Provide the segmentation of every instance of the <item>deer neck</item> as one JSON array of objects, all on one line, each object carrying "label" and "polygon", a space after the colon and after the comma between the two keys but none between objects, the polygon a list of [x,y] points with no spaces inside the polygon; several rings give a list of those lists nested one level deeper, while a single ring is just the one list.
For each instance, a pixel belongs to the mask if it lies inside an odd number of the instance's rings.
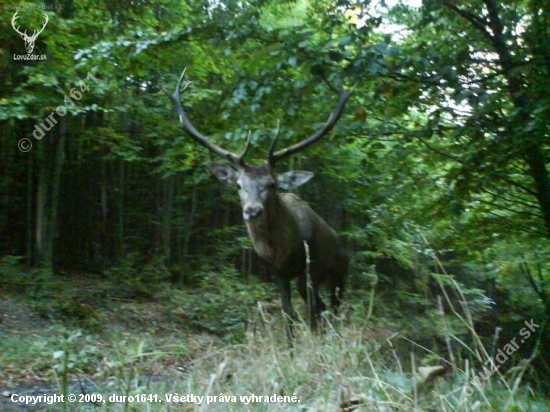
[{"label": "deer neck", "polygon": [[298,238],[294,235],[298,232],[298,226],[287,206],[278,193],[268,201],[265,207],[264,213],[256,219],[246,222],[247,229],[255,250],[261,257],[271,263],[278,264],[282,263],[292,249],[293,243]]}]

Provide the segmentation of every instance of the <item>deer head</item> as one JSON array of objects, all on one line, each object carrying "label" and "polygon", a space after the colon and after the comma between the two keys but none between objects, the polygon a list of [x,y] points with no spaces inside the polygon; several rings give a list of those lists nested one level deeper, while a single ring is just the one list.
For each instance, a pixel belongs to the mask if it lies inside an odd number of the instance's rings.
[{"label": "deer head", "polygon": [[25,43],[25,47],[28,54],[32,54],[35,44],[35,42],[39,34],[43,31],[47,24],[49,20],[48,15],[44,13],[45,20],[42,28],[38,31],[35,30],[31,36],[27,35],[27,31],[21,32],[17,26],[16,28],[16,21],[18,17],[18,12],[15,12],[13,16],[11,21],[13,29],[19,34],[20,34]]}]

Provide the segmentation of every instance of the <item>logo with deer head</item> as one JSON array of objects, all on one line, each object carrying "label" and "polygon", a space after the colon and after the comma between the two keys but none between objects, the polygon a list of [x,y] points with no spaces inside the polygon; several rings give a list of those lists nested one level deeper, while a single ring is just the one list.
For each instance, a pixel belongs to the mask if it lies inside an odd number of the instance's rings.
[{"label": "logo with deer head", "polygon": [[25,47],[28,54],[32,54],[35,44],[36,40],[39,35],[43,31],[47,24],[49,20],[48,15],[44,13],[45,22],[40,30],[34,30],[33,34],[29,36],[26,29],[24,32],[21,32],[18,26],[16,26],[16,21],[19,16],[17,10],[13,16],[11,21],[13,29],[21,36],[25,43]]}]

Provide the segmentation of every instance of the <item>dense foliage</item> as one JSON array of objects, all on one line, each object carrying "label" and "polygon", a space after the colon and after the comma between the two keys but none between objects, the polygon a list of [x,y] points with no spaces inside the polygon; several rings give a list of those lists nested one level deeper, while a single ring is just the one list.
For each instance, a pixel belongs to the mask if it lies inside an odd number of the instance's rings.
[{"label": "dense foliage", "polygon": [[[269,272],[251,254],[235,192],[218,184],[204,166],[210,155],[184,135],[165,92],[173,89],[184,66],[192,83],[183,95],[183,103],[196,127],[225,148],[239,153],[250,130],[253,157],[262,161],[279,121],[281,126],[281,146],[300,140],[325,121],[336,100],[335,87],[357,85],[337,128],[318,144],[278,167],[312,170],[317,176],[300,194],[342,235],[352,256],[350,296],[365,300],[369,289],[368,272],[376,271],[381,281],[379,299],[393,303],[379,316],[396,316],[398,305],[409,305],[417,316],[433,320],[441,310],[450,310],[452,296],[442,309],[434,276],[456,276],[479,315],[476,325],[486,337],[502,326],[502,343],[513,337],[524,321],[533,318],[542,325],[550,319],[550,86],[550,3],[543,0],[402,1],[306,0],[197,1],[169,0],[123,2],[58,0],[32,3],[46,8],[15,9],[20,3],[5,2],[1,13],[0,161],[0,256],[17,256],[27,267],[51,270],[56,274],[96,273],[98,277],[124,279],[124,284],[142,296],[155,293],[146,286],[149,278],[187,288],[216,284],[215,272],[230,266],[225,284],[234,292],[235,266],[247,279],[252,273],[269,279]],[[211,318],[218,310],[203,308],[199,299],[182,303],[208,331],[235,330],[239,301],[228,304],[236,310],[218,323]],[[47,56],[46,60],[21,60],[25,43],[11,26],[15,10],[19,10],[18,24],[29,32],[42,26],[45,11],[50,21],[37,39],[33,53]],[[539,353],[536,380],[548,374],[548,353]],[[521,349],[527,358],[535,346],[534,340]]]}]

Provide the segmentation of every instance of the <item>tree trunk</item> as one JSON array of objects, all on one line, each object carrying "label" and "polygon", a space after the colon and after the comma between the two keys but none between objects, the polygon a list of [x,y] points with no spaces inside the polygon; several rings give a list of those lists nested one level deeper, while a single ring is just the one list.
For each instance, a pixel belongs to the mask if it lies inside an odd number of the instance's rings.
[{"label": "tree trunk", "polygon": [[33,213],[34,209],[33,205],[34,191],[34,163],[34,154],[29,153],[29,158],[27,162],[27,180],[26,213],[26,239],[25,244],[27,264],[32,266],[36,264],[34,249],[33,224]]},{"label": "tree trunk", "polygon": [[[189,267],[188,263],[190,248],[190,244],[194,223],[196,211],[197,203],[197,183],[193,182],[191,198],[191,203],[184,236],[183,244],[182,261],[184,269],[185,271]],[[186,277],[185,272],[181,273],[178,279],[178,283],[181,287],[187,280]]]},{"label": "tree trunk", "polygon": [[509,96],[515,107],[516,113],[513,124],[518,125],[508,133],[517,133],[521,138],[523,156],[529,168],[529,173],[532,179],[536,198],[543,217],[545,235],[550,238],[550,177],[547,167],[547,160],[544,155],[541,145],[541,141],[536,140],[538,136],[533,136],[524,128],[532,119],[530,103],[527,97],[527,90],[524,83],[522,71],[518,70],[519,65],[526,63],[522,61],[516,62],[519,57],[511,52],[505,36],[498,3],[494,0],[483,0],[488,11],[488,20],[485,26],[471,14],[450,4],[446,4],[446,6],[468,20],[485,38],[489,40],[499,57],[499,63],[502,68],[503,75],[507,82]]},{"label": "tree trunk", "polygon": [[36,240],[36,261],[37,265],[52,269],[53,259],[53,252],[57,222],[57,214],[58,210],[60,182],[64,158],[64,147],[67,124],[65,117],[61,117],[57,128],[59,137],[56,140],[54,136],[45,136],[45,138],[40,146],[42,150],[42,157],[39,161],[39,169],[37,195]]},{"label": "tree trunk", "polygon": [[534,184],[535,193],[544,221],[546,234],[550,239],[550,177],[546,166],[547,162],[536,136],[534,138],[525,130],[525,126],[531,121],[531,111],[529,103],[526,97],[526,91],[521,72],[517,71],[517,66],[514,62],[514,58],[504,38],[502,24],[499,13],[498,4],[492,0],[485,0],[488,8],[490,20],[489,24],[492,32],[492,43],[499,57],[503,73],[507,81],[509,94],[518,114],[516,123],[518,132],[523,137],[524,157],[529,167],[529,172]]},{"label": "tree trunk", "polygon": [[124,178],[125,174],[124,167],[124,162],[121,158],[118,162],[116,197],[116,212],[117,218],[115,226],[115,254],[117,263],[123,258],[124,254]]},{"label": "tree trunk", "polygon": [[173,210],[174,188],[174,177],[171,176],[163,180],[163,197],[161,211],[161,250],[165,266],[169,266],[171,262],[171,238],[172,218]]}]

